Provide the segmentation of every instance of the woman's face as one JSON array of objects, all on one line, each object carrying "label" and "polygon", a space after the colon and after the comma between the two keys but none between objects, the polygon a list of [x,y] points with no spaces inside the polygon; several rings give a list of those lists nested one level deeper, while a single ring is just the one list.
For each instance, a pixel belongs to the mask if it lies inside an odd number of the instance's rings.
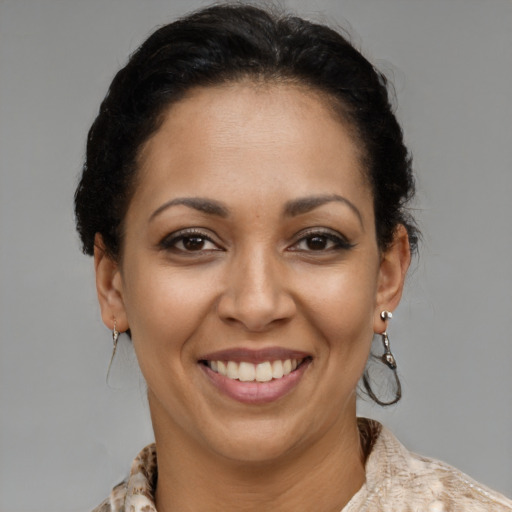
[{"label": "woman's face", "polygon": [[355,388],[364,368],[373,334],[384,330],[379,311],[394,308],[399,300],[408,258],[406,234],[385,254],[380,254],[376,240],[372,195],[361,167],[358,148],[346,126],[335,115],[321,95],[301,87],[289,85],[258,85],[248,82],[196,89],[169,109],[162,125],[141,150],[137,187],[126,216],[122,262],[119,267],[99,250],[96,255],[98,287],[104,322],[112,328],[114,317],[120,330],[130,329],[136,354],[147,383],[150,408],[157,438],[168,434],[184,443],[236,460],[271,460],[289,454],[353,427],[355,420]]}]

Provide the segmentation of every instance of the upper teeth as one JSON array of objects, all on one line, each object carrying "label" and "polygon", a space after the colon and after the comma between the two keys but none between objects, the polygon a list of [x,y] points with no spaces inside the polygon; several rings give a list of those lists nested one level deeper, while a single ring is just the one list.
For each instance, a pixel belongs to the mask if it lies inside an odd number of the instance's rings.
[{"label": "upper teeth", "polygon": [[260,382],[267,382],[273,379],[278,379],[289,374],[296,369],[301,360],[293,359],[287,359],[285,360],[268,361],[257,364],[246,362],[224,361],[208,361],[207,364],[213,371],[218,373],[231,379],[247,382],[255,381]]}]

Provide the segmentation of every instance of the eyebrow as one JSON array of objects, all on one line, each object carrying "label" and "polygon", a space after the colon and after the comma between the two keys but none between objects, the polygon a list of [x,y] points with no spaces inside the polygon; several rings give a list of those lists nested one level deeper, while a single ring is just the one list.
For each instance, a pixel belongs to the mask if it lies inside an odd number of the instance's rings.
[{"label": "eyebrow", "polygon": [[[339,202],[349,207],[357,216],[362,227],[363,225],[362,216],[358,208],[350,201],[344,197],[336,194],[324,195],[309,196],[288,201],[285,205],[284,210],[284,215],[292,217],[307,213],[323,205],[333,202]],[[218,201],[211,199],[196,197],[185,197],[183,198],[176,198],[165,203],[156,209],[150,216],[150,221],[167,209],[174,206],[183,205],[204,213],[225,218],[229,216],[229,212],[228,208]]]},{"label": "eyebrow", "polygon": [[197,197],[187,197],[185,198],[176,198],[165,203],[156,209],[151,215],[149,220],[152,220],[161,213],[171,207],[179,205],[183,205],[207,214],[214,215],[225,218],[229,213],[227,208],[221,203],[215,200]]},{"label": "eyebrow", "polygon": [[309,196],[293,200],[286,203],[284,210],[284,215],[293,217],[299,215],[307,213],[321,206],[331,202],[339,202],[349,207],[357,216],[362,227],[363,226],[363,222],[361,213],[355,205],[345,197],[335,194],[323,195]]}]

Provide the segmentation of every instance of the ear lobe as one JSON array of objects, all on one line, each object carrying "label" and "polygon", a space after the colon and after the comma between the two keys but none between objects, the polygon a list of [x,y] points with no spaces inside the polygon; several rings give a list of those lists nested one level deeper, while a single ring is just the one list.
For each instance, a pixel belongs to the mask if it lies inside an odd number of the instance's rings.
[{"label": "ear lobe", "polygon": [[375,332],[380,332],[382,325],[380,314],[383,310],[393,311],[398,305],[402,295],[406,274],[410,264],[411,258],[409,241],[407,231],[404,225],[399,225],[395,232],[392,244],[385,253],[382,254],[379,272],[379,281],[378,285],[376,306],[377,308],[375,317],[376,321],[376,327]]},{"label": "ear lobe", "polygon": [[94,253],[94,261],[96,280],[96,288],[103,322],[109,329],[113,329],[115,320],[117,329],[121,332],[125,331],[129,328],[124,305],[123,296],[122,278],[118,264],[107,252],[101,235],[98,232],[95,236]]}]

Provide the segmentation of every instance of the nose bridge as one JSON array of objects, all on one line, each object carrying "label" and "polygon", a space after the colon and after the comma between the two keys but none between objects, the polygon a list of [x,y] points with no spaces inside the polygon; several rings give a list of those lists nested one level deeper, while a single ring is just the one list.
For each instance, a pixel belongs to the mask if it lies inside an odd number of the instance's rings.
[{"label": "nose bridge", "polygon": [[273,302],[278,286],[274,276],[276,263],[275,256],[271,254],[271,249],[260,246],[254,250],[250,251],[241,259],[239,268],[240,272],[240,280],[238,284],[240,299],[250,302],[258,303],[262,306],[267,303]]},{"label": "nose bridge", "polygon": [[261,243],[249,245],[239,250],[233,259],[226,284],[226,289],[219,305],[219,312],[224,318],[241,323],[249,330],[256,331],[265,330],[271,324],[278,320],[283,320],[291,316],[295,308],[293,299],[288,290],[284,270],[275,251],[266,244]]}]

